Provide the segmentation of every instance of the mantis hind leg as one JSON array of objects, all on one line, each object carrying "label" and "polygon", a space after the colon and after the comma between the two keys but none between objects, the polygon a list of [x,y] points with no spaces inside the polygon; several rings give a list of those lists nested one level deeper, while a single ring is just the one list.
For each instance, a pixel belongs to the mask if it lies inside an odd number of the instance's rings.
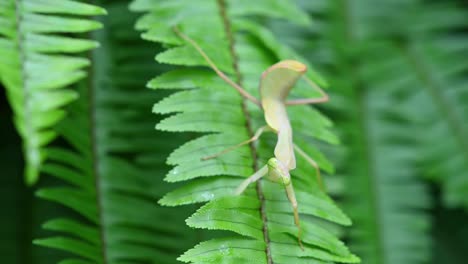
[{"label": "mantis hind leg", "polygon": [[195,41],[188,36],[184,34],[176,27],[172,28],[176,34],[187,42],[197,50],[197,51],[205,60],[217,75],[228,84],[238,91],[243,97],[251,101],[260,107],[261,107],[261,105],[258,99],[257,99],[249,93],[243,88],[239,85],[233,81],[220,70],[218,68],[215,64],[203,50]]},{"label": "mantis hind leg", "polygon": [[207,160],[215,158],[222,155],[230,152],[240,147],[255,141],[259,139],[262,134],[270,128],[267,126],[262,126],[256,131],[253,137],[236,145],[230,147],[226,149],[212,155],[200,158],[203,160]]}]

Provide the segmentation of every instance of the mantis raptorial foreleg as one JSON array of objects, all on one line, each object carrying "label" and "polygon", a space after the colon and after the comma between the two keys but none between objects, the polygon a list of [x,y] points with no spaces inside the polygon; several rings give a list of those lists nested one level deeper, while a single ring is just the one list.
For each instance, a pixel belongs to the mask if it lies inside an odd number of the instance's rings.
[{"label": "mantis raptorial foreleg", "polygon": [[212,155],[208,156],[202,158],[202,160],[207,160],[212,159],[232,151],[240,147],[255,141],[259,139],[262,134],[267,130],[268,130],[268,126],[261,126],[256,132],[253,137],[236,145],[230,147],[222,151]]},{"label": "mantis raptorial foreleg", "polygon": [[320,170],[318,164],[298,146],[295,144],[294,143],[294,148],[297,152],[300,155],[315,169],[317,181],[320,187],[323,191],[325,190],[324,187],[321,176]]},{"label": "mantis raptorial foreleg", "polygon": [[256,172],[251,176],[244,180],[236,189],[234,193],[237,195],[239,195],[245,191],[245,190],[250,184],[255,182],[267,174],[269,170],[268,165],[266,165]]}]

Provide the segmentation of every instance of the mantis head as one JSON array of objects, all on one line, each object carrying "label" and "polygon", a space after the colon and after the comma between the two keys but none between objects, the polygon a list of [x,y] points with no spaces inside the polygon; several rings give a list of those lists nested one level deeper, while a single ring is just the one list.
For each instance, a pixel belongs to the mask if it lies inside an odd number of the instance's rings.
[{"label": "mantis head", "polygon": [[288,167],[284,165],[281,161],[276,158],[270,158],[267,163],[268,169],[268,176],[270,180],[280,183],[285,186],[289,186],[291,183],[291,179]]}]

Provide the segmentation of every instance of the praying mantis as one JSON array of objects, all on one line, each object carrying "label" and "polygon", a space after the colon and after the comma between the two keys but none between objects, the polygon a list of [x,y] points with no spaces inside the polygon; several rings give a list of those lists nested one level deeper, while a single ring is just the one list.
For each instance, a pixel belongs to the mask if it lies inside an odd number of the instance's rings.
[{"label": "praying mantis", "polygon": [[[329,99],[328,95],[318,86],[304,75],[308,67],[300,62],[293,60],[283,60],[271,66],[266,70],[262,74],[259,87],[261,100],[259,100],[248,92],[238,84],[233,81],[222,72],[195,41],[183,33],[176,26],[173,31],[181,38],[194,47],[217,75],[228,84],[239,92],[240,95],[253,103],[263,110],[265,120],[267,125],[260,128],[256,131],[253,137],[236,145],[226,149],[213,155],[202,158],[204,160],[212,159],[240,147],[258,140],[263,133],[267,131],[273,132],[277,134],[277,142],[274,151],[274,156],[268,160],[267,164],[242,182],[237,188],[234,193],[238,195],[242,194],[250,184],[255,182],[265,176],[270,180],[284,186],[288,199],[292,206],[294,217],[294,222],[298,229],[298,243],[303,250],[301,239],[301,232],[297,201],[290,174],[290,171],[296,168],[295,150],[301,156],[315,169],[319,185],[323,188],[321,181],[320,170],[318,164],[299,147],[293,141],[293,133],[290,121],[288,117],[286,107],[294,105],[313,104],[327,102]],[[307,83],[322,95],[318,98],[311,98],[287,100],[288,94],[300,77],[304,77]]]}]

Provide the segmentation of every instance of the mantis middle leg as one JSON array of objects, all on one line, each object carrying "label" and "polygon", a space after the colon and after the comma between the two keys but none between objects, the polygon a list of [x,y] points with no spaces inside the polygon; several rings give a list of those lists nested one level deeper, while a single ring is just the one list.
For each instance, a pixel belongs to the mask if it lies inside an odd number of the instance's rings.
[{"label": "mantis middle leg", "polygon": [[314,89],[318,91],[321,95],[321,97],[317,98],[296,99],[286,101],[285,103],[287,106],[292,105],[312,104],[326,102],[329,100],[329,97],[320,87],[307,77],[306,76],[304,77],[307,83]]}]

